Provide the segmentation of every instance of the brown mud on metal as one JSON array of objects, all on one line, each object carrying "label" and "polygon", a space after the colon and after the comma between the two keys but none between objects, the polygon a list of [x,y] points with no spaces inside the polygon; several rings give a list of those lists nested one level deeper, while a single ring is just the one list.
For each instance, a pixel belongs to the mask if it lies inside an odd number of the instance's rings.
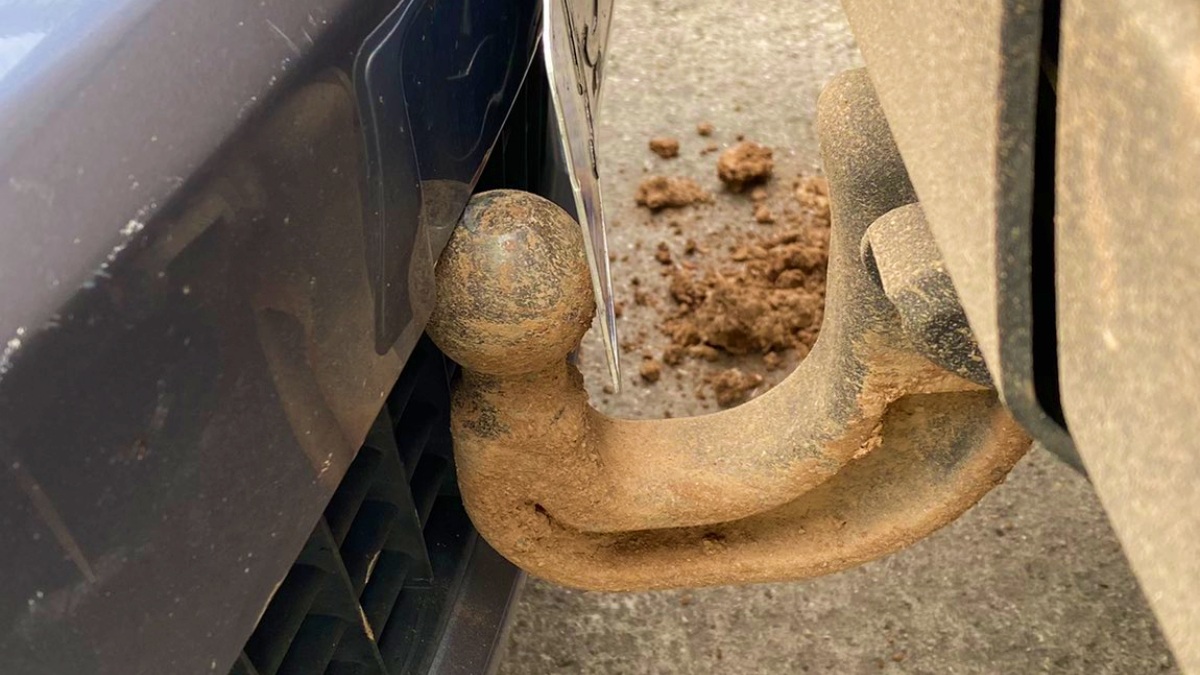
[{"label": "brown mud on metal", "polygon": [[[480,533],[501,553],[535,575],[582,588],[617,590],[780,580],[829,573],[903,547],[954,519],[1003,477],[1030,443],[991,391],[923,357],[859,253],[861,240],[874,220],[916,200],[868,80],[862,71],[836,78],[821,99],[821,139],[830,190],[808,185],[806,196],[832,200],[824,323],[808,357],[776,388],[734,409],[694,418],[634,421],[610,419],[590,407],[580,374],[565,358],[587,328],[593,306],[578,225],[556,207],[530,194],[505,192],[478,195],[437,268],[438,304],[428,333],[464,369],[451,410],[458,478],[466,507]],[[764,344],[709,336],[691,347],[763,350]],[[748,256],[744,262],[757,261],[769,277],[770,256]]]},{"label": "brown mud on metal", "polygon": [[594,310],[590,280],[576,272],[587,267],[580,228],[509,228],[509,222],[549,222],[564,215],[560,208],[544,200],[504,198],[512,193],[497,191],[473,197],[460,221],[459,230],[471,235],[452,237],[437,266],[438,292],[451,287],[460,289],[449,312],[450,304],[439,299],[429,324],[436,327],[443,350],[458,354],[470,352],[473,369],[494,374],[524,372],[545,365],[547,358],[564,359],[593,320]]}]

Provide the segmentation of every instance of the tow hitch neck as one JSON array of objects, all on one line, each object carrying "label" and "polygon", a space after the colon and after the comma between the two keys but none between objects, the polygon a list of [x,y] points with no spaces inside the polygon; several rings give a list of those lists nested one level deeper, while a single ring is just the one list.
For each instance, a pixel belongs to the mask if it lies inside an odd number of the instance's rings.
[{"label": "tow hitch neck", "polygon": [[732,410],[693,418],[637,421],[611,419],[590,408],[580,374],[566,359],[592,321],[594,303],[580,227],[555,205],[527,193],[499,191],[475,196],[437,267],[438,301],[428,331],[438,346],[464,367],[451,410],[458,478],[466,507],[479,532],[503,555],[537,576],[571,586],[600,590],[666,588],[794,579],[834,572],[907,546],[956,518],[1001,480],[1031,443],[998,400],[923,221],[918,203],[865,71],[853,71],[830,83],[819,103],[819,128],[833,216],[825,318],[817,344],[793,374],[768,393]]}]

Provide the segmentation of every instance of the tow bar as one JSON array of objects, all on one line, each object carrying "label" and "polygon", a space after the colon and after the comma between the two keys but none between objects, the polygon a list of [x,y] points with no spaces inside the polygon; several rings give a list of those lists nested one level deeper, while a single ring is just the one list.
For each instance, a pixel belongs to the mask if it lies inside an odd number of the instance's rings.
[{"label": "tow bar", "polygon": [[437,345],[464,368],[453,399],[452,423],[459,484],[467,510],[481,535],[504,556],[536,576],[574,587],[598,590],[669,588],[805,578],[834,572],[906,547],[957,517],[1001,481],[1031,443],[998,400],[924,219],[865,70],[837,77],[820,96],[819,129],[833,217],[824,325],[814,349],[787,379],[764,395],[734,409],[693,418],[633,421],[608,418],[590,407],[581,376],[567,358],[593,320],[594,302],[581,229],[563,210],[538,196],[514,191],[493,191],[473,197],[437,268],[437,305],[427,330]]}]

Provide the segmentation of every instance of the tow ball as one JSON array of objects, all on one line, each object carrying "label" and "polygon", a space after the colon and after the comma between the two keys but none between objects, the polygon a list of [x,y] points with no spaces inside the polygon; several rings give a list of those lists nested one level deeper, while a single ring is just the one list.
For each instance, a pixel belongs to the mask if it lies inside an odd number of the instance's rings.
[{"label": "tow ball", "polygon": [[997,399],[865,71],[851,71],[834,80],[820,96],[818,125],[833,214],[825,316],[818,342],[796,370],[773,390],[732,410],[692,418],[632,421],[609,418],[590,407],[580,374],[567,359],[592,321],[594,304],[581,229],[561,208],[535,195],[514,191],[483,192],[472,199],[436,270],[437,302],[428,330],[436,344],[463,367],[452,403],[452,430],[459,485],[468,513],[481,535],[505,557],[536,576],[587,590],[634,590],[797,579],[831,573],[903,548],[953,520],[999,483],[1031,443]]}]

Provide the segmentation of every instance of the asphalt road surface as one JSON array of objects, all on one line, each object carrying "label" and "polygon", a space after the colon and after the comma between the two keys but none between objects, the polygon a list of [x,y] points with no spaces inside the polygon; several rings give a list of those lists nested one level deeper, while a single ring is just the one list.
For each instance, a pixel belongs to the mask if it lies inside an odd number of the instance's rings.
[{"label": "asphalt road surface", "polygon": [[[1036,448],[1001,485],[959,521],[906,551],[846,572],[804,582],[670,592],[611,594],[576,592],[531,579],[524,590],[500,670],[503,675],[554,673],[1167,673],[1178,672],[1088,482]],[[585,341],[581,362],[594,402],[607,413],[628,417],[700,414],[714,409],[693,394],[709,365],[686,364],[665,370],[661,381],[646,385],[636,375],[642,347],[659,354],[666,341],[658,330],[659,307],[632,304],[635,277],[641,291],[660,298],[666,291],[652,252],[659,241],[678,244],[663,218],[651,218],[632,201],[637,182],[647,172],[692,176],[719,196],[715,204],[686,217],[686,236],[717,246],[735,241],[752,222],[746,200],[721,194],[713,168],[716,154],[700,154],[709,141],[726,147],[740,134],[774,148],[777,163],[773,205],[786,201],[791,177],[820,167],[813,122],[816,98],[824,83],[839,72],[862,64],[836,1],[736,4],[722,0],[666,1],[617,0],[599,132],[602,176],[610,218],[617,297],[628,304],[618,329],[637,348],[624,356],[625,381],[620,394],[605,392],[605,365],[595,334]],[[647,151],[647,139],[665,134],[681,140],[680,157],[665,161]],[[698,122],[709,122],[717,129],[710,139],[694,133]]]}]

